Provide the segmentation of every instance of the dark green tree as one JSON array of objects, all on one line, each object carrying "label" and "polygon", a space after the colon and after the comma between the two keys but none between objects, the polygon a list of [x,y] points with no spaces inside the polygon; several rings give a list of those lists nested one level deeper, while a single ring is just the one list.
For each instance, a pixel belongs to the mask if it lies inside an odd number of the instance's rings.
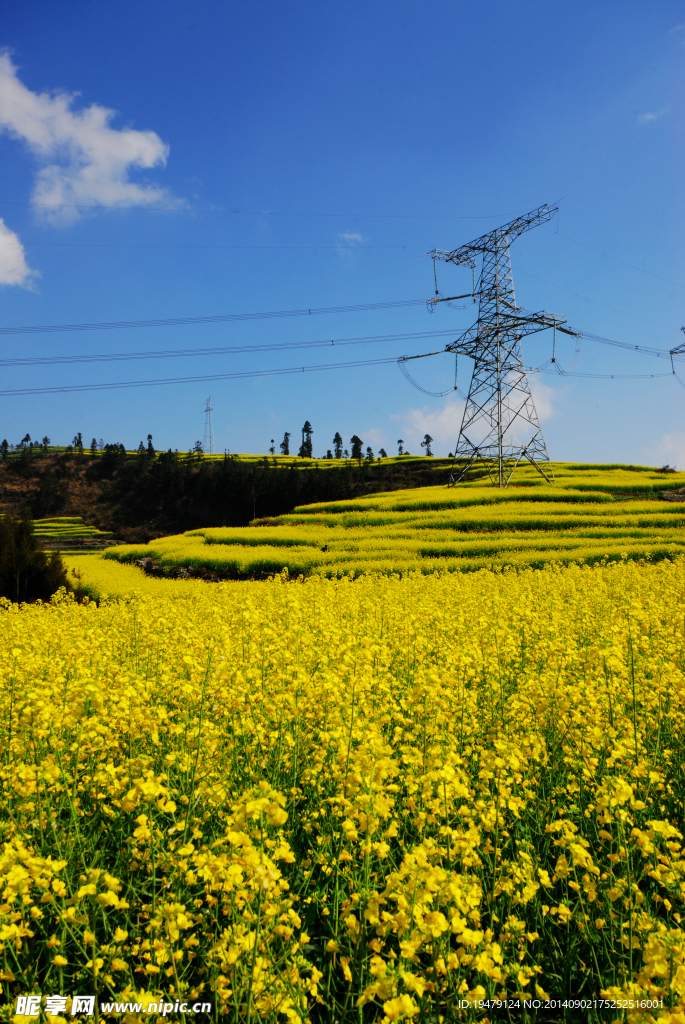
[{"label": "dark green tree", "polygon": [[49,454],[50,439],[46,434],[42,440],[42,452],[45,457]]},{"label": "dark green tree", "polygon": [[273,456],[275,455],[275,443],[273,438],[270,442],[271,446],[269,449],[269,454]]},{"label": "dark green tree", "polygon": [[350,438],[351,452],[351,458],[361,461],[363,458],[363,441],[355,434]]},{"label": "dark green tree", "polygon": [[403,450],[404,440],[402,439],[398,439],[398,455],[401,456],[404,454],[404,448]]},{"label": "dark green tree", "polygon": [[281,452],[284,456],[289,456],[290,452],[290,448],[289,445],[291,436],[290,432],[285,432],[284,435],[283,440],[280,444],[280,448]]},{"label": "dark green tree", "polygon": [[21,463],[24,465],[31,460],[33,453],[33,446],[30,435],[27,433],[21,441],[16,447],[20,454]]},{"label": "dark green tree", "polygon": [[98,453],[98,445],[97,440],[94,436],[91,441],[90,450],[91,455],[94,456]]},{"label": "dark green tree", "polygon": [[83,453],[83,446],[82,433],[78,432],[75,436],[72,442],[72,446],[81,456]]},{"label": "dark green tree", "polygon": [[340,459],[343,453],[343,441],[341,436],[339,432],[336,432],[333,441],[333,449],[335,458]]},{"label": "dark green tree", "polygon": [[192,451],[193,456],[195,461],[201,461],[204,453],[202,442],[198,440],[196,441]]},{"label": "dark green tree", "polygon": [[333,459],[333,455],[330,449],[328,449],[326,455],[326,459],[331,460]]},{"label": "dark green tree", "polygon": [[425,452],[426,456],[432,457],[433,453],[432,454],[431,446],[433,439],[427,432],[424,436],[424,440],[421,442],[421,446],[427,450]]},{"label": "dark green tree", "polygon": [[312,437],[313,429],[309,421],[307,419],[302,428],[302,443],[298,453],[299,457],[304,458],[313,458],[313,450]]},{"label": "dark green tree", "polygon": [[96,471],[106,477],[112,476],[126,461],[127,455],[125,448],[122,444],[105,444],[102,457],[98,461]]},{"label": "dark green tree", "polygon": [[7,439],[3,439],[2,443],[0,445],[0,449],[2,461],[7,461],[10,447]]},{"label": "dark green tree", "polygon": [[379,451],[379,457],[383,458],[387,458],[387,454],[384,448],[380,448]]},{"label": "dark green tree", "polygon": [[152,443],[152,435],[148,433],[147,438],[147,445],[146,452],[149,458],[155,458],[156,452]]},{"label": "dark green tree", "polygon": [[69,588],[66,568],[58,551],[48,554],[39,547],[30,521],[14,519],[10,514],[0,518],[0,595],[14,602],[47,601],[61,587]]},{"label": "dark green tree", "polygon": [[367,446],[366,451],[366,457],[365,455],[366,460],[370,462],[374,459],[374,454],[372,448],[369,446]]}]

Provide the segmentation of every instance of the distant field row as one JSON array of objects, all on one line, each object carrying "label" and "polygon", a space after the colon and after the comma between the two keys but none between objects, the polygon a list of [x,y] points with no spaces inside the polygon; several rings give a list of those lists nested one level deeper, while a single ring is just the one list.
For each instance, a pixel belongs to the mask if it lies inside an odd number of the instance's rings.
[{"label": "distant field row", "polygon": [[90,538],[104,538],[112,536],[111,531],[101,531],[94,527],[85,525],[80,517],[57,517],[37,520],[33,522],[34,532],[37,537],[48,539],[60,539],[64,540]]},{"label": "distant field row", "polygon": [[[452,464],[451,458],[408,454],[359,460],[348,458],[302,458],[295,454],[279,455],[222,452],[210,454],[176,450],[175,454],[182,460],[216,462],[229,458],[252,464],[256,463],[271,467],[328,468],[354,467],[367,461],[384,465],[398,464],[431,465],[438,469],[444,469]],[[599,474],[621,476],[613,484],[607,481],[607,486],[615,486],[621,489],[653,491],[676,486],[675,481],[684,475],[661,472],[650,466],[619,464],[584,464],[552,463],[555,477],[559,482],[570,474],[595,478]],[[64,454],[68,452],[79,458],[99,458],[106,455],[104,450],[93,451],[85,445],[82,452],[66,446],[51,446],[47,450],[49,454]],[[528,476],[527,486],[533,486],[536,481],[544,485],[543,479],[531,467],[523,467],[516,470],[516,480]],[[149,457],[135,449],[125,449],[127,458]],[[9,460],[21,458],[22,450],[18,448],[8,453]],[[163,449],[155,451],[155,457],[165,454]],[[33,451],[42,451],[41,445]]]},{"label": "distant field row", "polygon": [[111,531],[102,531],[94,527],[84,524],[81,517],[57,517],[34,520],[32,524],[35,536],[47,540],[59,540],[68,541],[92,538],[104,539],[112,536]]},{"label": "distant field row", "polygon": [[[145,545],[123,545],[107,552],[105,557],[125,563],[149,557],[163,570],[178,567],[209,570],[233,578],[252,578],[288,570],[291,575],[357,575],[370,572],[472,570],[490,566],[544,565],[550,561],[591,563],[622,558],[656,560],[685,553],[685,501],[657,502],[655,492],[665,488],[665,476],[654,470],[641,470],[635,488],[635,472],[622,468],[562,466],[557,469],[557,484],[550,485],[523,471],[516,486],[503,491],[481,483],[380,493],[355,500],[315,504],[296,508],[291,514],[253,523],[249,527],[199,529],[157,540]],[[671,488],[684,486],[685,474],[675,474],[667,478]],[[654,495],[651,500],[622,497],[635,492]]]},{"label": "distant field row", "polygon": [[[177,450],[174,454],[181,460],[217,462],[228,458],[238,460],[242,462],[262,464],[269,467],[324,468],[356,467],[361,463],[369,461],[376,465],[380,463],[387,465],[396,463],[433,464],[437,468],[443,468],[451,463],[450,459],[419,455],[386,456],[360,460],[348,458],[302,458],[295,454],[287,455],[268,455],[224,452],[211,454]],[[103,450],[92,452],[88,446],[80,452],[67,446],[49,446],[47,454],[72,454],[77,458],[101,458],[108,454]],[[140,457],[147,458],[147,452],[142,453],[135,449],[124,451],[128,458]],[[8,453],[9,460],[22,458],[22,449],[16,449]],[[166,454],[163,450],[155,451],[155,456]],[[42,446],[33,451],[42,452]]]}]

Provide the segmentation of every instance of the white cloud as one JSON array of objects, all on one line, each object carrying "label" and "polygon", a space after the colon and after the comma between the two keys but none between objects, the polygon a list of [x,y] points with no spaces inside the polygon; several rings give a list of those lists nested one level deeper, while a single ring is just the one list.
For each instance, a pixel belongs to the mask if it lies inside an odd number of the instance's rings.
[{"label": "white cloud", "polygon": [[339,240],[346,243],[351,246],[362,243],[364,240],[363,236],[358,232],[352,232],[348,231],[338,235]]},{"label": "white cloud", "polygon": [[[404,448],[417,456],[423,452],[420,446],[425,434],[429,434],[433,439],[432,449],[436,455],[447,455],[448,451],[453,451],[456,444],[463,414],[464,402],[448,399],[440,409],[427,407],[411,409],[390,418],[398,421],[398,432],[405,442]],[[388,454],[394,454],[394,443],[393,451]]]},{"label": "white cloud", "polygon": [[678,434],[663,434],[656,446],[655,455],[657,457],[652,460],[657,464],[668,464],[682,469],[685,465],[685,433]]},{"label": "white cloud", "polygon": [[365,445],[383,446],[385,443],[383,434],[375,428],[371,427],[363,431],[361,435]]},{"label": "white cloud", "polygon": [[659,111],[651,112],[646,112],[638,115],[637,119],[639,123],[648,123],[661,118],[670,112],[670,106]]},{"label": "white cloud", "polygon": [[353,231],[347,231],[338,234],[336,248],[338,255],[344,262],[353,260],[352,253],[355,247],[367,241],[359,232]]},{"label": "white cloud", "polygon": [[9,53],[0,53],[0,129],[25,143],[40,163],[32,198],[38,212],[54,223],[68,223],[80,216],[75,206],[107,205],[123,208],[132,206],[177,205],[181,204],[164,189],[152,184],[139,184],[130,180],[131,171],[165,165],[169,148],[155,132],[112,128],[110,123],[116,112],[96,104],[74,110],[76,95],[59,92],[34,93],[20,81]]},{"label": "white cloud", "polygon": [[24,249],[16,233],[6,226],[4,222],[0,217],[0,285],[19,285],[30,288],[34,277],[37,276],[37,272],[31,269],[27,264]]},{"label": "white cloud", "polygon": [[554,407],[554,400],[557,396],[555,389],[548,385],[536,375],[529,376],[529,384],[540,422],[551,418],[556,415],[556,411]]},{"label": "white cloud", "polygon": [[[433,439],[432,448],[436,454],[445,455],[454,450],[460,430],[465,402],[449,398],[441,408],[432,408],[428,406],[410,409],[403,413],[390,417],[398,422],[400,431],[405,443],[405,448],[413,454],[422,454],[420,444],[427,432]],[[539,419],[543,421],[551,418],[556,415],[555,402],[557,391],[533,375],[529,381]]]}]

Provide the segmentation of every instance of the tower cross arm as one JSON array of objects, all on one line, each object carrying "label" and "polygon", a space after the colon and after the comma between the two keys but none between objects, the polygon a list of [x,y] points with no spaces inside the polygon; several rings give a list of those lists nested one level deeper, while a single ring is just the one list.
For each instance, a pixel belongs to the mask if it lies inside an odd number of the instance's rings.
[{"label": "tower cross arm", "polygon": [[567,322],[563,317],[543,311],[536,313],[530,313],[520,310],[520,315],[500,314],[498,318],[491,321],[481,319],[457,339],[445,347],[445,351],[477,358],[482,357],[484,349],[491,349],[497,336],[502,340],[513,335],[518,339],[524,336],[539,332],[553,327],[576,338],[578,333],[562,326]]},{"label": "tower cross arm", "polygon": [[[675,355],[681,355],[685,354],[685,342],[671,349],[669,354],[672,356]],[[681,331],[685,334],[685,327],[681,327]]]},{"label": "tower cross arm", "polygon": [[515,311],[509,312],[494,312],[488,316],[481,316],[478,323],[489,333],[499,331],[500,333],[514,331],[522,335],[534,333],[538,331],[553,328],[574,337],[582,337],[581,332],[574,331],[566,325],[566,317],[544,310],[536,312],[531,312],[521,307],[515,307]]},{"label": "tower cross arm", "polygon": [[434,259],[438,259],[458,265],[467,265],[473,269],[475,265],[476,255],[485,252],[491,252],[497,249],[507,247],[520,235],[543,223],[548,222],[557,211],[558,207],[546,204],[526,214],[515,218],[506,224],[453,251],[434,249],[428,255]]},{"label": "tower cross arm", "polygon": [[427,255],[434,259],[438,259],[458,265],[466,265],[473,269],[476,267],[476,259],[472,251],[472,244],[461,247],[457,250],[451,252],[440,249],[431,250]]}]

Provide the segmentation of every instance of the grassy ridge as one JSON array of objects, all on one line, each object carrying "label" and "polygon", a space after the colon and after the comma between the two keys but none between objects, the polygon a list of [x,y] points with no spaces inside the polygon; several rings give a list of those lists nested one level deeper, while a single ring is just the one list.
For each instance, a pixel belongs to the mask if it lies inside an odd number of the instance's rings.
[{"label": "grassy ridge", "polygon": [[449,488],[440,486],[382,493],[350,500],[312,504],[295,508],[291,514],[256,521],[248,527],[199,529],[157,540],[145,545],[126,545],[107,552],[105,557],[127,562],[150,557],[164,570],[172,567],[203,568],[231,577],[246,578],[288,570],[291,575],[355,576],[363,572],[473,570],[489,566],[526,565],[540,566],[550,561],[591,563],[625,558],[655,560],[685,552],[685,502],[656,502],[659,490],[680,488],[685,482],[685,473],[665,476],[654,469],[555,466],[556,483],[550,486],[531,470],[522,470],[515,485],[503,491],[478,481]]}]

